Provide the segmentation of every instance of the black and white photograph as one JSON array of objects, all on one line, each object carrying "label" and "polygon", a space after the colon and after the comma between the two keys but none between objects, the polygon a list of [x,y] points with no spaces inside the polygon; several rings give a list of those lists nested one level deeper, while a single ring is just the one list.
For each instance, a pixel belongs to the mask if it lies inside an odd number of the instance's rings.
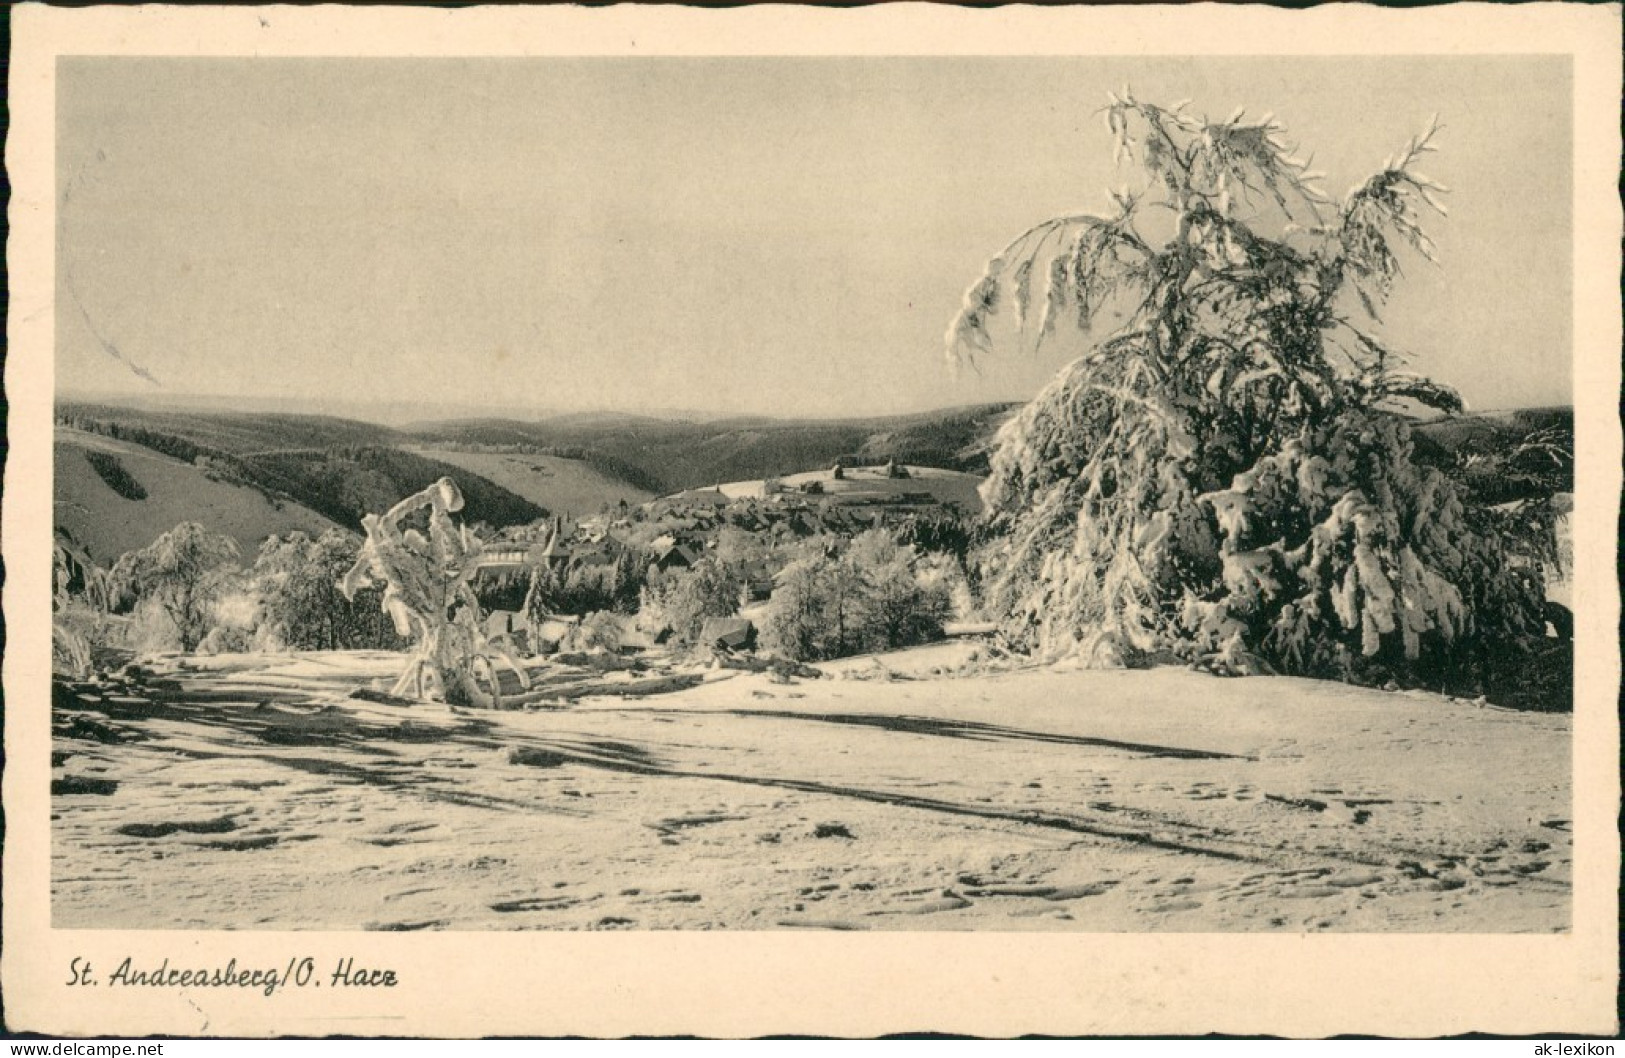
[{"label": "black and white photograph", "polygon": [[[1576,512],[1615,503],[1616,484],[1577,476],[1577,352],[1576,60],[1564,53],[1223,54],[641,54],[58,54],[54,60],[50,386],[49,930],[66,931],[478,934],[628,932],[1575,936],[1577,648],[1615,586],[1576,575]],[[157,957],[96,966],[97,983],[163,973]]]}]

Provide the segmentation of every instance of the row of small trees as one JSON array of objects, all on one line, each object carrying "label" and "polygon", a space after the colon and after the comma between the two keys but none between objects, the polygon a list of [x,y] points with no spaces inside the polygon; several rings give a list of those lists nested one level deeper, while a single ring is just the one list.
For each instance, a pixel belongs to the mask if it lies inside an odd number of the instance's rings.
[{"label": "row of small trees", "polygon": [[[213,652],[260,650],[399,649],[409,645],[386,607],[387,578],[370,584],[348,578],[367,548],[360,538],[335,528],[315,537],[301,532],[267,538],[247,566],[234,539],[185,522],[103,570],[72,560],[67,549],[59,546],[55,610],[60,669],[80,676],[88,673],[94,646]],[[769,575],[777,580],[762,633],[765,646],[796,659],[826,658],[905,645],[939,637],[950,612],[956,564],[941,557],[923,558],[915,548],[876,528],[849,541],[830,535],[778,547],[742,531],[730,530],[691,568],[654,572],[630,549],[608,564],[544,567],[532,571],[525,605],[533,625],[560,613],[583,617],[581,644],[611,647],[634,615],[645,628],[667,631],[677,645],[695,644],[706,618],[734,616],[748,599],[751,582]]]},{"label": "row of small trees", "polygon": [[55,606],[61,668],[84,675],[95,647],[218,651],[252,649],[397,649],[404,643],[382,609],[381,591],[372,588],[346,599],[339,583],[358,555],[359,540],[335,528],[315,537],[302,533],[268,537],[247,567],[234,540],[196,523],[182,523],[142,549],[127,552],[107,571],[74,559],[65,546],[58,546]]}]

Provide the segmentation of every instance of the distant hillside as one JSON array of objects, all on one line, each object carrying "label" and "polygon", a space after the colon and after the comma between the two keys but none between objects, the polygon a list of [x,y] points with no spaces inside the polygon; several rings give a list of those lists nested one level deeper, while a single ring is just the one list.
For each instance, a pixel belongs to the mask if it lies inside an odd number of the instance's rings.
[{"label": "distant hillside", "polygon": [[983,474],[987,467],[985,443],[1014,406],[998,404],[889,417],[842,420],[784,420],[741,418],[697,422],[614,415],[569,416],[529,423],[512,420],[470,420],[415,425],[407,431],[422,444],[527,445],[554,453],[582,455],[599,470],[652,492],[669,493],[688,488],[795,473],[832,465],[838,459],[848,464],[901,462]]},{"label": "distant hillside", "polygon": [[[693,488],[828,470],[837,460],[852,468],[887,462],[984,475],[990,438],[1016,405],[984,405],[899,416],[830,420],[782,420],[740,417],[705,421],[607,413],[574,414],[530,422],[509,418],[450,420],[398,429],[327,416],[140,408],[71,402],[58,405],[60,429],[88,431],[208,470],[220,482],[240,484],[348,527],[445,475],[463,487],[467,519],[497,527],[524,524],[553,512],[585,514],[622,499],[632,503]],[[1551,461],[1549,452],[1573,447],[1572,412],[1565,407],[1446,418],[1416,425],[1417,458],[1450,470],[1468,483],[1476,502],[1497,503],[1572,490],[1572,464]],[[106,495],[129,505],[144,502],[123,497],[98,476]],[[1549,448],[1525,444],[1533,434],[1552,443]]]},{"label": "distant hillside", "polygon": [[398,431],[376,424],[327,416],[247,412],[160,410],[101,404],[66,402],[57,404],[57,421],[94,429],[96,424],[115,424],[138,442],[142,432],[178,439],[197,447],[238,456],[285,450],[301,450],[342,445],[398,443],[402,438]]},{"label": "distant hillside", "polygon": [[886,422],[873,423],[874,429],[857,453],[866,460],[882,463],[890,459],[901,464],[930,466],[959,470],[981,475],[987,473],[989,448],[994,432],[1020,405],[996,404],[907,416]]},{"label": "distant hillside", "polygon": [[1572,407],[1547,407],[1494,412],[1441,418],[1420,424],[1413,431],[1417,460],[1444,469],[1452,469],[1467,486],[1476,502],[1496,504],[1573,491],[1574,424]]},{"label": "distant hillside", "polygon": [[417,425],[404,430],[327,416],[120,406],[103,403],[65,402],[56,409],[62,428],[88,431],[210,470],[219,479],[259,489],[272,499],[302,506],[339,525],[358,529],[363,514],[379,511],[444,475],[454,478],[465,493],[465,518],[499,528],[527,523],[556,512],[583,515],[623,500],[630,504],[693,487],[826,470],[838,460],[852,467],[896,462],[974,473],[986,472],[985,443],[1011,406],[991,405],[889,417],[829,421],[746,418],[698,421],[609,413],[572,414],[530,423],[509,418],[467,419]]},{"label": "distant hillside", "polygon": [[447,463],[474,473],[553,513],[580,516],[596,512],[605,505],[614,505],[623,501],[631,505],[641,504],[654,496],[652,491],[636,487],[581,460],[541,454],[469,451],[440,447],[413,447],[408,450],[417,455]]},{"label": "distant hillside", "polygon": [[1436,418],[1418,424],[1413,432],[1446,450],[1457,450],[1465,446],[1493,444],[1523,437],[1540,430],[1556,429],[1572,437],[1573,429],[1573,410],[1569,407],[1548,407],[1486,412]]},{"label": "distant hillside", "polygon": [[398,447],[404,436],[383,426],[321,416],[130,409],[108,405],[64,404],[57,408],[58,430],[97,435],[206,469],[216,478],[262,491],[271,499],[306,507],[336,524],[359,530],[363,514],[382,511],[403,497],[446,475],[456,480],[466,499],[465,518],[497,527],[524,524],[549,515],[549,510],[463,467],[417,455]]},{"label": "distant hillside", "polygon": [[59,427],[54,448],[54,521],[100,564],[109,565],[127,551],[143,547],[181,522],[197,521],[236,540],[245,558],[251,560],[265,536],[299,530],[317,535],[335,523],[307,507],[271,497],[254,487],[231,483],[201,467],[172,458],[134,444]]}]

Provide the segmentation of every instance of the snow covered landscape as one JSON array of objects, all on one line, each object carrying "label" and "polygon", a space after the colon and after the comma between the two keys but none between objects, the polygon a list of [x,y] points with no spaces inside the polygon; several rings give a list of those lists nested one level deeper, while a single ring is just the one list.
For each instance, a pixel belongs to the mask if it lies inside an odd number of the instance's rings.
[{"label": "snow covered landscape", "polygon": [[[1521,81],[1483,59],[1405,66],[1356,100],[1313,65],[1220,64],[1192,103],[1183,61],[1120,57],[1106,64],[874,60],[327,65],[318,79],[296,65],[65,62],[61,79],[61,284],[53,478],[51,925],[84,930],[800,930],[1545,934],[1573,930],[1574,406],[1566,125],[1513,91],[1566,101],[1567,68],[1531,58]],[[246,141],[169,140],[207,99],[204,127],[231,130],[275,99]],[[321,180],[280,157],[334,160]],[[818,120],[772,100],[820,99]]]}]

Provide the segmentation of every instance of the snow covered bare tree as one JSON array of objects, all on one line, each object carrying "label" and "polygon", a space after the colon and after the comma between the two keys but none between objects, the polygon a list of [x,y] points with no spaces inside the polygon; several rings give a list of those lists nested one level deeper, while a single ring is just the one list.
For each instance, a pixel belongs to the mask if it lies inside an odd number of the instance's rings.
[{"label": "snow covered bare tree", "polygon": [[1223,672],[1280,671],[1366,680],[1460,672],[1475,656],[1541,631],[1541,569],[1505,561],[1507,529],[1490,509],[1469,506],[1446,475],[1415,463],[1405,413],[1421,405],[1454,413],[1463,407],[1456,393],[1410,371],[1372,326],[1408,255],[1435,256],[1421,216],[1445,213],[1441,188],[1416,168],[1434,146],[1434,125],[1338,202],[1327,196],[1271,116],[1217,121],[1135,99],[1125,88],[1102,111],[1119,158],[1137,162],[1149,179],[1144,190],[1114,192],[1109,212],[1056,217],[1024,232],[989,262],[948,332],[949,357],[975,363],[1003,343],[994,319],[1008,305],[1014,343],[1037,348],[1067,331],[1084,336],[1086,353],[1068,365],[998,433],[984,491],[994,538],[981,557],[985,598],[1013,641],[1045,654],[1079,654],[1101,664],[1123,663],[1144,652],[1167,649]]}]

